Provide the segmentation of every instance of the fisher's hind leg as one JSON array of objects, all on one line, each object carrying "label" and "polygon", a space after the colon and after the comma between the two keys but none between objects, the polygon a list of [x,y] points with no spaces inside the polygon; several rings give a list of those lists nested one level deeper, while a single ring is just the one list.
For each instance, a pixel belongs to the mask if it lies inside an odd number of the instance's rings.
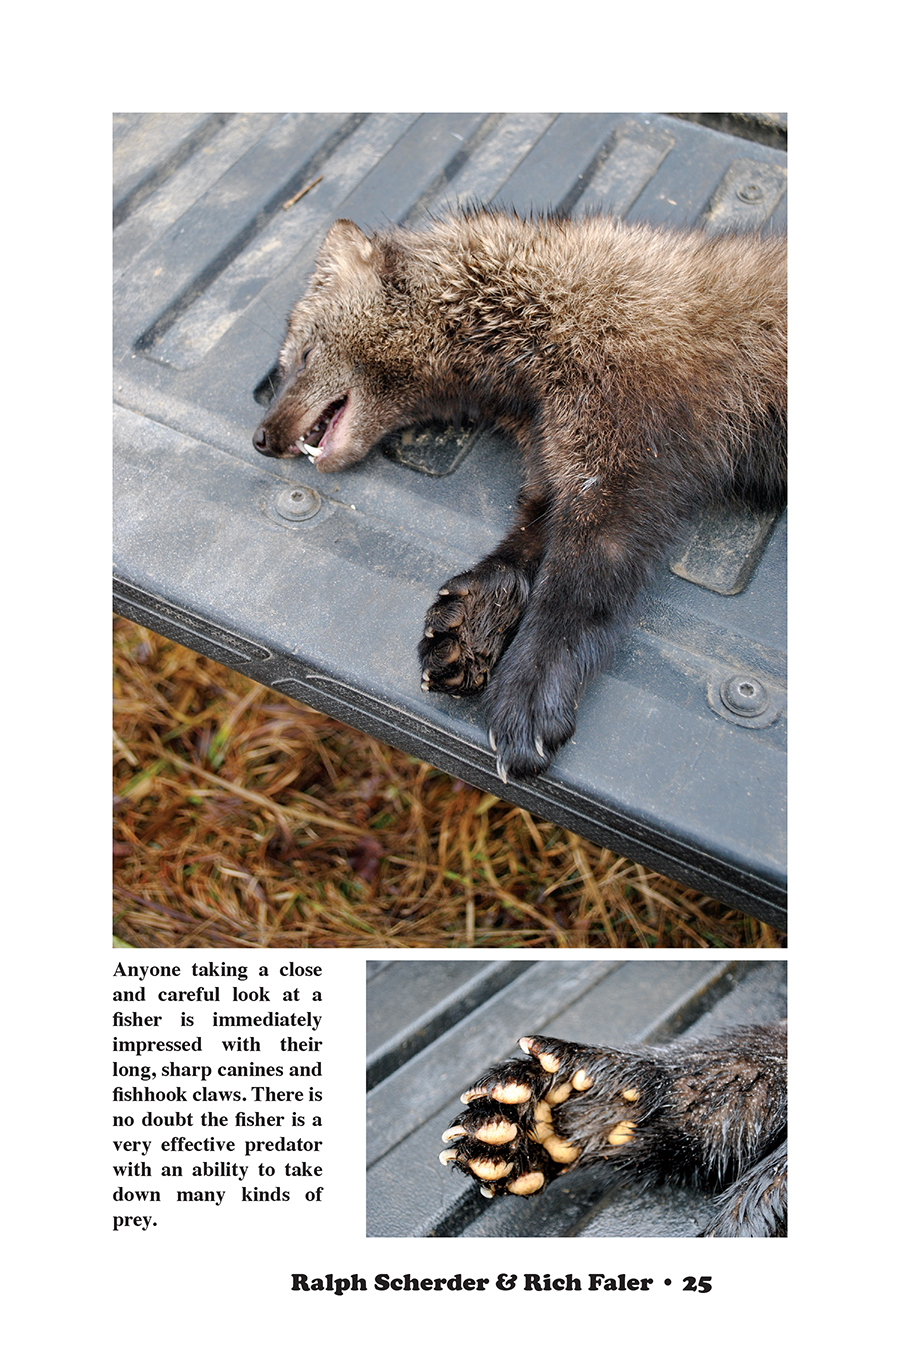
[{"label": "fisher's hind leg", "polygon": [[787,1237],[787,1142],[785,1141],[746,1171],[717,1199],[715,1217],[700,1236],[717,1238],[772,1237]]}]

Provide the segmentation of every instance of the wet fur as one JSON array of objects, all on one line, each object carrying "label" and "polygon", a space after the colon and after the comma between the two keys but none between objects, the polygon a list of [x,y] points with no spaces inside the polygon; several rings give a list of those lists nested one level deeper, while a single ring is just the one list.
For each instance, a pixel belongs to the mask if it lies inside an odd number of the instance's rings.
[{"label": "wet fur", "polygon": [[524,480],[514,524],[497,547],[471,570],[447,582],[427,615],[419,652],[426,689],[456,693],[484,691],[483,706],[501,777],[539,773],[573,732],[578,691],[590,673],[609,664],[640,594],[700,507],[728,498],[767,512],[783,507],[786,490],[786,245],[784,239],[668,232],[603,218],[522,220],[502,213],[473,211],[417,232],[395,229],[367,238],[351,222],[337,221],[326,237],[308,293],[293,309],[281,357],[282,386],[253,439],[261,454],[296,455],[321,417],[330,424],[314,454],[321,472],[347,469],[389,430],[433,420],[486,422],[516,439],[523,456]]},{"label": "wet fur", "polygon": [[[481,1183],[486,1194],[500,1194],[524,1175],[544,1178],[539,1190],[563,1172],[592,1165],[609,1186],[627,1175],[648,1186],[663,1181],[692,1183],[717,1192],[715,1214],[701,1237],[778,1237],[787,1235],[787,1023],[736,1028],[718,1037],[680,1041],[667,1046],[594,1047],[539,1037],[527,1038],[531,1058],[509,1060],[491,1068],[465,1096],[477,1093],[444,1135],[453,1147],[441,1157],[469,1175],[486,1172],[485,1162],[508,1169],[502,1178]],[[585,1091],[571,1090],[565,1100],[552,1107],[552,1127],[557,1139],[579,1151],[575,1161],[555,1160],[535,1137],[536,1104],[573,1079],[579,1069],[593,1081]],[[498,1119],[517,1125],[516,1139],[492,1146],[476,1138],[475,1131]],[[490,1094],[524,1082],[531,1087],[528,1101],[517,1104],[500,1103]],[[547,1073],[537,1056],[549,1054],[560,1062],[557,1070]]]}]

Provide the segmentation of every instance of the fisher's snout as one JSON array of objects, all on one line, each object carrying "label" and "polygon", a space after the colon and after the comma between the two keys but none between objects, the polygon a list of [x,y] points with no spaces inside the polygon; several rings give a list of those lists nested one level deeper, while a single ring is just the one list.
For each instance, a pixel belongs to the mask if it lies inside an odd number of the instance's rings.
[{"label": "fisher's snout", "polygon": [[274,456],[278,454],[277,450],[273,448],[267,430],[265,423],[261,423],[256,429],[253,434],[252,441],[255,449],[260,453],[267,456]]}]

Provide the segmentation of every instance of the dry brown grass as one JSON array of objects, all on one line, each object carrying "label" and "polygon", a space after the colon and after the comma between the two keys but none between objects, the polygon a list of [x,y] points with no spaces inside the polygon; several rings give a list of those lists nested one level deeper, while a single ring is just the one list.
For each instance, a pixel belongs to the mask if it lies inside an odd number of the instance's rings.
[{"label": "dry brown grass", "polygon": [[329,947],[399,948],[779,947],[784,941],[776,931],[462,782],[125,620],[114,623],[115,685],[114,910],[116,939],[137,947]]}]

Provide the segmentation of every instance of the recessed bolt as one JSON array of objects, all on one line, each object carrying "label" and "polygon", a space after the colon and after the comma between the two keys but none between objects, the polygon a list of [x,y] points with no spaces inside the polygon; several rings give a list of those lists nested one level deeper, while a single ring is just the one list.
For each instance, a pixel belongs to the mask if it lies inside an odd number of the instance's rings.
[{"label": "recessed bolt", "polygon": [[763,199],[764,195],[763,189],[756,183],[751,183],[743,186],[737,190],[737,194],[740,199],[746,202],[755,204],[759,202]]},{"label": "recessed bolt", "polygon": [[314,516],[320,508],[321,502],[317,493],[311,488],[301,485],[296,485],[280,490],[274,500],[274,508],[281,517],[290,521],[301,521]]},{"label": "recessed bolt", "polygon": [[765,711],[769,703],[769,697],[765,685],[755,676],[740,674],[731,677],[722,683],[720,690],[722,701],[729,710],[740,716],[750,717],[758,715]]}]

